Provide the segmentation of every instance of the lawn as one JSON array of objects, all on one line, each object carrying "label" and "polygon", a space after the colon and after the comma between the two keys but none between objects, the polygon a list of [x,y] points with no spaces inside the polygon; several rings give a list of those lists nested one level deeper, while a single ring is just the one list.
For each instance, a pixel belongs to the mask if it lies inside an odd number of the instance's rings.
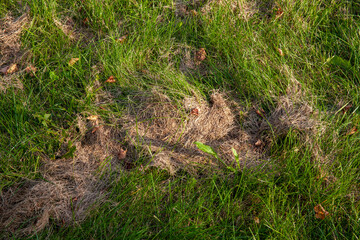
[{"label": "lawn", "polygon": [[0,0],[0,238],[7,239],[357,239],[360,234],[360,137],[359,132],[360,124],[360,1],[339,0],[113,0]]}]

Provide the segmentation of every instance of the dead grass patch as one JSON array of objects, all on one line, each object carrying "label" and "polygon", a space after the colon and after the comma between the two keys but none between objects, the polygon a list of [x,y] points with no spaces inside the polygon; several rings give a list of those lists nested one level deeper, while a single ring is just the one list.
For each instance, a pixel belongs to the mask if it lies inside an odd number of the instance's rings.
[{"label": "dead grass patch", "polygon": [[[100,123],[96,123],[92,121],[84,121],[80,116],[77,123],[80,133],[84,136],[74,144],[76,150],[73,158],[61,158],[56,160],[52,160],[44,158],[44,163],[40,171],[45,180],[27,181],[22,185],[12,187],[1,194],[0,215],[0,228],[14,233],[21,227],[19,234],[27,235],[41,230],[48,225],[49,221],[53,219],[59,226],[64,226],[81,221],[87,216],[88,212],[106,197],[105,188],[107,183],[106,179],[98,177],[102,172],[106,172],[110,162],[112,167],[116,166],[117,162],[117,153],[120,147],[119,142],[120,136],[117,131],[107,126],[95,125]],[[63,155],[68,150],[66,146],[58,155]],[[101,172],[95,173],[101,166]],[[94,127],[98,127],[95,132]]]},{"label": "dead grass patch", "polygon": [[[21,42],[20,38],[23,27],[29,22],[29,18],[27,13],[25,13],[19,17],[15,19],[9,12],[5,17],[0,20],[0,69],[4,69],[9,66],[13,64],[18,64],[20,68],[26,64],[29,53],[21,49]],[[20,72],[16,72],[5,76],[0,76],[0,92],[5,92],[8,88],[13,87],[17,89],[23,89],[23,85],[19,78]]]},{"label": "dead grass patch", "polygon": [[278,137],[285,136],[292,130],[298,131],[306,143],[312,144],[312,139],[319,130],[320,122],[316,117],[318,113],[314,111],[309,102],[307,102],[298,82],[291,82],[287,94],[277,99],[277,106],[268,113],[262,113],[256,108],[246,110],[234,101],[229,100],[226,94],[215,91],[210,95],[210,104],[198,95],[184,97],[183,102],[175,102],[158,90],[135,96],[129,107],[129,111],[125,120],[124,128],[127,132],[127,138],[130,145],[134,147],[141,146],[144,154],[148,155],[151,160],[149,166],[157,166],[168,170],[173,175],[180,169],[195,170],[196,166],[218,166],[218,162],[197,149],[193,142],[198,141],[211,146],[216,150],[221,158],[229,165],[237,165],[232,151],[233,147],[239,154],[241,167],[255,167],[268,165],[269,161],[267,151],[271,145]]}]

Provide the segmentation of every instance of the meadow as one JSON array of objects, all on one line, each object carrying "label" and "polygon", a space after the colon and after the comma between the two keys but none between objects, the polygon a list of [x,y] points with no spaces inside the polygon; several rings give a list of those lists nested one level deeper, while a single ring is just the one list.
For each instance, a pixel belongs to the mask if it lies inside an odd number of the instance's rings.
[{"label": "meadow", "polygon": [[360,137],[359,132],[360,114],[360,0],[122,0],[0,0],[0,238],[5,239],[358,239],[360,235]]}]

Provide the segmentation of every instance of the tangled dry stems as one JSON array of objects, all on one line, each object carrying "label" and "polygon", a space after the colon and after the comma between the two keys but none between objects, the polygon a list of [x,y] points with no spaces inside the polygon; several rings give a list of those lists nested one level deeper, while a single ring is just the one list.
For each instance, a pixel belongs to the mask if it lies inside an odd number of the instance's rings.
[{"label": "tangled dry stems", "polygon": [[[297,81],[293,81],[289,86],[287,94],[277,99],[277,106],[269,113],[262,116],[256,113],[257,109],[252,109],[247,111],[236,103],[228,99],[225,94],[215,91],[210,96],[210,104],[199,96],[185,97],[180,105],[156,89],[150,94],[143,94],[135,97],[129,107],[129,112],[123,128],[127,130],[128,143],[133,146],[142,146],[145,154],[148,154],[151,159],[150,166],[157,166],[168,170],[171,174],[175,174],[178,169],[194,170],[195,166],[211,165],[216,166],[217,162],[198,150],[193,142],[198,141],[213,147],[227,164],[236,165],[232,149],[233,148],[239,153],[241,167],[252,167],[268,165],[269,161],[267,150],[278,137],[285,137],[291,129],[298,131],[307,143],[311,143],[312,139],[321,128],[320,120],[316,117],[318,113],[314,111],[310,103],[306,101],[300,85]],[[193,109],[197,109],[198,115],[191,114]],[[245,112],[240,120],[239,114],[243,109]]]},{"label": "tangled dry stems", "polygon": [[[24,27],[29,21],[29,17],[27,13],[25,13],[19,17],[15,19],[9,12],[4,18],[0,20],[0,69],[1,69],[12,64],[19,64],[24,65],[24,64],[29,56],[28,52],[24,51],[21,47],[21,33]],[[6,91],[9,87],[14,87],[18,89],[23,89],[23,85],[19,78],[19,73],[14,73],[14,74],[3,76],[0,75],[0,92]]]},{"label": "tangled dry stems", "polygon": [[0,217],[0,229],[15,232],[21,226],[22,230],[17,234],[23,234],[27,235],[41,230],[46,227],[51,219],[61,226],[65,226],[83,220],[91,209],[101,202],[106,196],[104,189],[107,183],[105,179],[100,179],[96,172],[103,165],[102,172],[108,171],[108,162],[112,161],[112,166],[116,165],[116,154],[119,149],[119,136],[116,131],[106,126],[100,127],[97,131],[93,132],[94,127],[94,122],[85,122],[79,117],[78,126],[84,137],[79,141],[74,144],[76,147],[75,156],[71,158],[54,160],[46,159],[40,171],[45,180],[28,181],[17,187],[13,187],[1,194]]}]

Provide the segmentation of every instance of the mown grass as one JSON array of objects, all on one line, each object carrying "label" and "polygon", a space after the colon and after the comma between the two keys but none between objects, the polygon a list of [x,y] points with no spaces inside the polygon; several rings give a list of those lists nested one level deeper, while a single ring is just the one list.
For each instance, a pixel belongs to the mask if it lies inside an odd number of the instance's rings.
[{"label": "mown grass", "polygon": [[[308,239],[357,239],[360,233],[359,218],[359,133],[345,134],[353,127],[359,127],[359,109],[360,25],[358,1],[255,1],[254,10],[259,9],[247,21],[239,8],[233,10],[230,2],[245,6],[252,1],[230,1],[222,5],[214,1],[179,1],[186,5],[189,14],[185,16],[177,14],[175,1],[130,1],[120,0],[104,1],[48,0],[36,1],[28,0],[19,5],[14,1],[0,1],[0,17],[12,12],[15,16],[29,8],[30,22],[22,32],[22,47],[31,51],[31,63],[38,68],[34,78],[28,74],[20,75],[24,88],[20,90],[11,87],[0,95],[0,189],[3,191],[24,180],[42,178],[38,170],[44,154],[52,160],[78,115],[85,112],[104,116],[121,116],[126,106],[125,98],[134,92],[155,87],[163,88],[174,98],[190,93],[195,87],[206,97],[213,88],[229,91],[243,104],[249,107],[256,103],[267,111],[273,110],[275,99],[285,93],[292,76],[296,78],[320,111],[321,119],[329,125],[325,133],[315,140],[328,160],[328,176],[319,176],[319,166],[313,159],[311,146],[304,146],[300,137],[293,131],[278,139],[271,148],[271,160],[278,167],[271,172],[255,171],[248,169],[235,173],[226,172],[213,176],[195,177],[184,171],[171,176],[163,170],[155,169],[144,172],[137,169],[112,176],[113,180],[108,188],[108,200],[92,212],[84,222],[68,227],[62,227],[54,222],[46,229],[28,238],[75,239]],[[179,70],[185,49],[194,50],[205,47],[207,54],[205,64],[207,73],[195,70],[185,74]],[[102,110],[94,101],[98,89],[89,90],[96,80],[100,81],[102,90],[121,92]],[[54,19],[63,20],[67,17],[71,18],[76,28],[84,32],[85,36],[79,41],[70,39],[55,23]],[[331,214],[323,220],[315,218],[314,207],[320,203]],[[351,101],[352,107],[344,113],[338,107],[340,100],[343,107]],[[118,81],[112,85],[103,83],[112,74]],[[69,60],[75,57],[81,58],[75,65],[69,66]],[[200,9],[209,3],[212,9],[205,13]],[[284,13],[279,18],[275,12],[280,7]],[[124,35],[128,36],[123,43],[116,40]],[[328,185],[321,181],[331,176]],[[102,69],[94,72],[94,65]],[[195,10],[198,14],[191,14],[190,10]],[[285,56],[279,55],[280,48]]]}]

